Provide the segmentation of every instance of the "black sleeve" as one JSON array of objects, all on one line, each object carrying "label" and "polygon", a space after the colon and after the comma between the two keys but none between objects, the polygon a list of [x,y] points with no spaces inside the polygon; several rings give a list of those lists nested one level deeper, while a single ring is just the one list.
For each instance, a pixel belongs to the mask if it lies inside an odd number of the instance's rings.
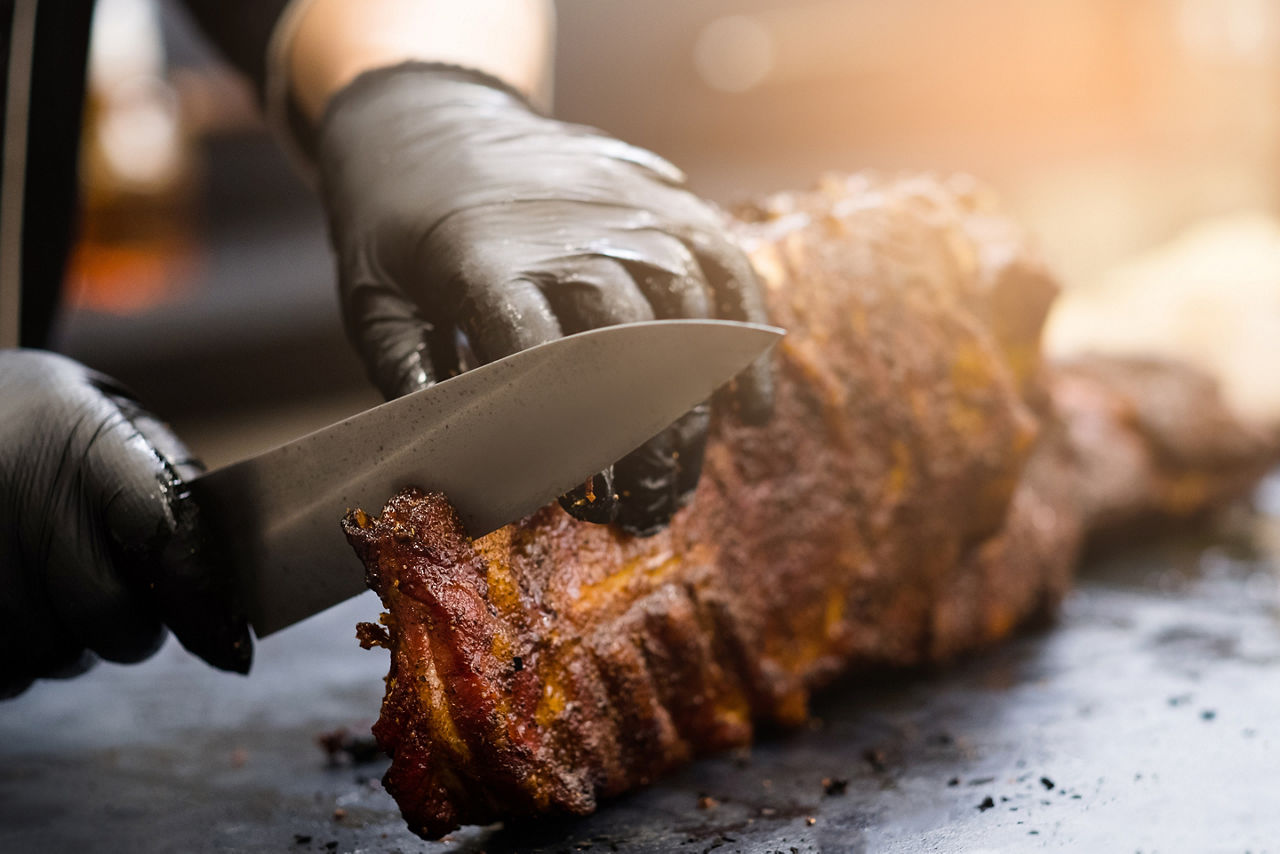
[{"label": "black sleeve", "polygon": [[271,35],[289,0],[181,0],[205,33],[232,64],[251,78],[260,97],[264,90],[267,60],[266,53]]}]

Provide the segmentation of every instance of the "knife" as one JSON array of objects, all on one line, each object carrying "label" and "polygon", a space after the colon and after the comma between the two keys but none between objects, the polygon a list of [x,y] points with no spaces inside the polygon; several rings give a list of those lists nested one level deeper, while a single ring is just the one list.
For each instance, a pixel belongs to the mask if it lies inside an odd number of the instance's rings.
[{"label": "knife", "polygon": [[364,570],[346,542],[339,521],[355,507],[375,509],[405,486],[446,493],[471,537],[479,537],[531,513],[646,442],[772,347],[783,335],[781,328],[716,320],[664,320],[606,327],[565,337],[517,353],[351,417],[255,457],[205,474],[191,482],[192,495],[235,567],[239,597],[258,638],[264,637],[365,591]]}]

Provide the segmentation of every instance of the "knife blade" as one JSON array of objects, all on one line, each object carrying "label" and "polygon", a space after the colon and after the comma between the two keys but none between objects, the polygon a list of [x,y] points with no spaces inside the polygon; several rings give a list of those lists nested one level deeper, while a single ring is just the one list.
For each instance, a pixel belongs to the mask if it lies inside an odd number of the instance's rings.
[{"label": "knife blade", "polygon": [[525,350],[351,417],[255,457],[206,474],[191,482],[192,495],[235,567],[239,597],[258,638],[264,637],[365,591],[363,568],[346,543],[339,522],[349,509],[381,507],[396,491],[409,486],[447,494],[469,534],[476,538],[531,513],[646,442],[772,347],[784,331],[770,326],[711,320],[663,320],[606,327],[569,336]]}]

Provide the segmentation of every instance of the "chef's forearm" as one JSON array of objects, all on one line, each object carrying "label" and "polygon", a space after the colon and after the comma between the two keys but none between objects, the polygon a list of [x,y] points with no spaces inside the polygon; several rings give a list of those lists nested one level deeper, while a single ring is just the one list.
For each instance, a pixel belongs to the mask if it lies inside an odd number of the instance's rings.
[{"label": "chef's forearm", "polygon": [[551,0],[309,0],[296,0],[306,4],[291,25],[287,45],[280,46],[294,104],[308,120],[316,120],[332,95],[366,71],[414,60],[452,64],[478,70],[499,79],[537,101],[545,99],[549,91],[553,42],[554,14]]},{"label": "chef's forearm", "polygon": [[247,75],[261,93],[272,74],[287,74],[299,107],[310,118],[317,116],[331,95],[362,72],[410,60],[450,63],[482,71],[535,98],[545,96],[550,86],[554,31],[553,0],[182,0],[190,13],[232,64]]}]

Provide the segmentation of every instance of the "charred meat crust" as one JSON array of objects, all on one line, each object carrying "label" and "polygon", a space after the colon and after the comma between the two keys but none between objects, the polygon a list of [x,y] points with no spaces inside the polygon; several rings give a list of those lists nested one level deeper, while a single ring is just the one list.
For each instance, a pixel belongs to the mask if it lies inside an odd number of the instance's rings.
[{"label": "charred meat crust", "polygon": [[[777,351],[778,401],[774,419],[762,428],[716,419],[697,496],[663,533],[644,539],[573,520],[555,504],[477,541],[469,540],[445,497],[408,490],[392,498],[377,518],[353,511],[344,527],[385,607],[384,625],[361,628],[361,643],[390,645],[391,669],[375,736],[393,761],[384,781],[414,832],[433,839],[462,824],[544,812],[588,813],[599,800],[647,783],[697,755],[749,742],[759,723],[795,724],[805,719],[810,692],[838,674],[869,667],[939,661],[1006,636],[1029,617],[1051,610],[1067,588],[1080,540],[1110,502],[1137,511],[1172,507],[1163,491],[1194,473],[1202,488],[1182,497],[1182,511],[1238,490],[1265,467],[1260,445],[1234,457],[1228,478],[1205,470],[1203,448],[1158,417],[1139,418],[1133,385],[1107,379],[1123,366],[1047,370],[1039,361],[1039,329],[1056,288],[1017,230],[968,179],[883,181],[855,176],[829,180],[815,193],[779,196],[739,212],[738,232],[765,281],[772,318],[790,332]],[[1188,416],[1214,419],[1221,448],[1249,439],[1197,380],[1170,368],[1159,375],[1199,401]],[[1120,437],[1133,448],[1123,460],[1131,477],[1099,485],[1090,481],[1104,442]]]}]

